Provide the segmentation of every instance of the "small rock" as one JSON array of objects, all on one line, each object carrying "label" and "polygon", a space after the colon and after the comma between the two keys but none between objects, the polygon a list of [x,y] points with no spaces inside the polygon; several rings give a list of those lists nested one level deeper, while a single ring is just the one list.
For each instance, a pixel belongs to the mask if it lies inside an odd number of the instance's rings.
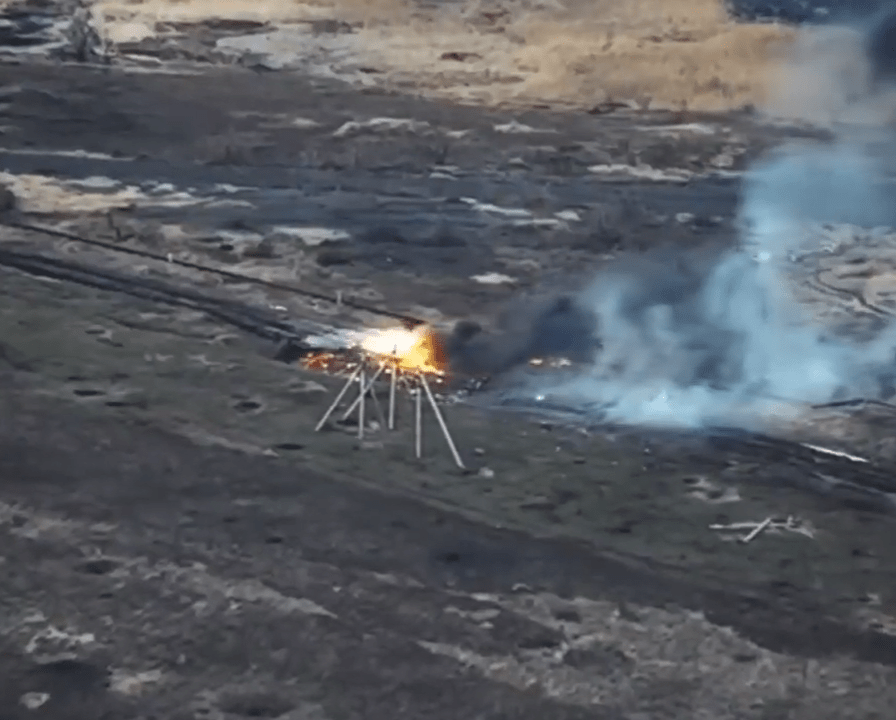
[{"label": "small rock", "polygon": [[675,215],[676,221],[681,224],[685,224],[693,222],[695,218],[695,214],[684,212]]},{"label": "small rock", "polygon": [[482,467],[478,472],[479,476],[486,479],[492,479],[496,476],[493,470],[487,467]]},{"label": "small rock", "polygon": [[478,447],[473,449],[473,451],[474,455],[479,456],[484,456],[485,452],[483,448]]}]

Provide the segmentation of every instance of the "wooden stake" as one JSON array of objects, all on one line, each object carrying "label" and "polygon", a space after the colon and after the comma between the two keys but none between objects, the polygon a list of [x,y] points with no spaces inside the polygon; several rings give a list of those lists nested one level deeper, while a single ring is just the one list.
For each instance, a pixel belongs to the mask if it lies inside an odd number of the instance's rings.
[{"label": "wooden stake", "polygon": [[315,432],[320,431],[345,395],[355,380],[361,373],[363,369],[363,363],[353,372],[324,415],[315,428]]},{"label": "wooden stake", "polygon": [[460,469],[465,470],[465,466],[451,435],[426,378],[424,374],[420,374],[420,381],[427,394],[431,406],[435,414],[444,436],[448,444],[456,464]]},{"label": "wooden stake", "polygon": [[422,390],[419,385],[414,389],[415,395],[415,444],[416,456],[418,459],[422,457]]}]

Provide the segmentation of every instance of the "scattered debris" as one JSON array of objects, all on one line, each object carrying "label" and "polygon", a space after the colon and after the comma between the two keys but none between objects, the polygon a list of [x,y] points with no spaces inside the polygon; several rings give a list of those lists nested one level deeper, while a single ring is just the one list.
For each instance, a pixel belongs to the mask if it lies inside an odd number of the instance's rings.
[{"label": "scattered debris", "polygon": [[717,531],[737,531],[748,530],[747,535],[739,537],[739,542],[745,544],[750,542],[767,530],[775,530],[793,532],[814,539],[815,533],[806,523],[789,514],[785,520],[776,520],[770,516],[759,522],[740,522],[725,524],[710,524],[709,529]]},{"label": "scattered debris", "polygon": [[84,646],[93,644],[96,640],[94,634],[90,633],[79,634],[58,629],[54,626],[50,625],[38,631],[27,643],[24,649],[26,654],[38,657],[42,662],[46,662],[73,657],[77,651]]},{"label": "scattered debris", "polygon": [[801,443],[802,446],[816,452],[843,458],[858,463],[869,463],[870,460],[841,451],[831,449],[806,443]]},{"label": "scattered debris", "polygon": [[768,517],[759,524],[745,536],[740,541],[745,544],[750,542],[765,530],[772,523],[772,518]]}]

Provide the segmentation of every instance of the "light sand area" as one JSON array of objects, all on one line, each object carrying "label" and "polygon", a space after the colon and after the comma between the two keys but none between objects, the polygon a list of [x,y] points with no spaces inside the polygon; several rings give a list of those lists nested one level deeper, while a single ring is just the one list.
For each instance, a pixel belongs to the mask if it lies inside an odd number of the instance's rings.
[{"label": "light sand area", "polygon": [[796,31],[782,25],[735,23],[730,19],[721,0],[644,0],[622,3],[612,0],[464,0],[452,3],[426,4],[394,0],[312,0],[308,2],[260,0],[95,0],[94,11],[112,44],[137,41],[159,34],[183,31],[170,23],[196,23],[213,18],[267,22],[270,29],[307,27],[310,21],[326,19],[345,21],[352,30],[326,42],[323,49],[338,56],[341,66],[365,67],[366,83],[482,104],[546,103],[589,107],[616,100],[648,107],[717,111],[765,103],[773,68],[789,47]]}]

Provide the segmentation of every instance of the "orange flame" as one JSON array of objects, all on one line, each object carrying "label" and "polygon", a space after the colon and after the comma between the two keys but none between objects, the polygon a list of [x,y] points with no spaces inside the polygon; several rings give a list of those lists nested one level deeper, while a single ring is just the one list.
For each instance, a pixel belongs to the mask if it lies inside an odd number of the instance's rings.
[{"label": "orange flame", "polygon": [[400,328],[393,328],[382,330],[375,330],[368,333],[361,343],[361,348],[368,353],[395,360],[400,370],[408,372],[420,372],[438,374],[444,374],[447,370],[447,358],[441,338],[433,329],[425,326],[420,326],[411,330]]},{"label": "orange flame", "polygon": [[338,358],[335,354],[328,352],[318,352],[316,353],[311,353],[302,358],[301,364],[308,369],[323,372],[329,371],[337,362]]}]

